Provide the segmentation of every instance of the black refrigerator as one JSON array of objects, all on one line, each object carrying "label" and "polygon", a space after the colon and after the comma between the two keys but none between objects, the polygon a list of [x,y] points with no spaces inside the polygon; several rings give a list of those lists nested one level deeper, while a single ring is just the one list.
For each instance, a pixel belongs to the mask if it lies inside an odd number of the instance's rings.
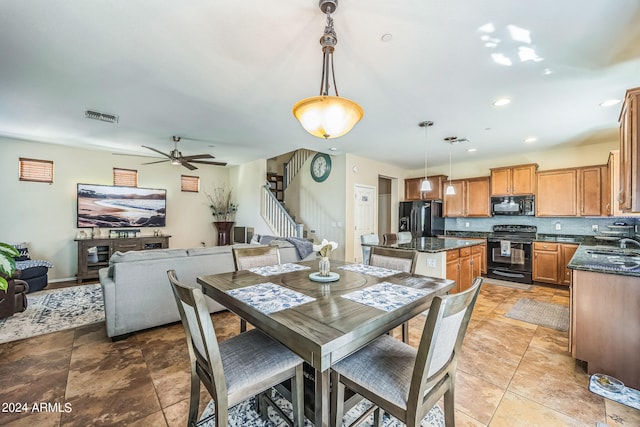
[{"label": "black refrigerator", "polygon": [[413,238],[424,237],[434,237],[440,235],[444,235],[445,229],[445,223],[442,214],[442,201],[416,201],[414,202],[400,202],[399,215],[399,231],[411,231]]}]

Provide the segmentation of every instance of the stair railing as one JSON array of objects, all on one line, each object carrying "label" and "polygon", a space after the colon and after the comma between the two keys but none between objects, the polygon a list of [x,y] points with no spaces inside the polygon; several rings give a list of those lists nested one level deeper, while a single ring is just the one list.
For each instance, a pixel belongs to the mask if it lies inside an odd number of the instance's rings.
[{"label": "stair railing", "polygon": [[305,149],[297,149],[293,154],[287,163],[284,164],[284,188],[285,190],[293,180],[301,168],[309,157],[315,152],[311,150]]},{"label": "stair railing", "polygon": [[268,184],[263,187],[263,193],[261,207],[261,215],[272,231],[274,235],[281,237],[303,237],[303,224],[297,224],[285,209],[284,207],[271,192],[269,184]]}]

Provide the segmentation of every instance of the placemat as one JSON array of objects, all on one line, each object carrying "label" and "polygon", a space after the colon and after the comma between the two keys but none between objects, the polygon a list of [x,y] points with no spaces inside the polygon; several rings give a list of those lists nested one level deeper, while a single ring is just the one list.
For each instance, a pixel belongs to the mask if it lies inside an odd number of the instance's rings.
[{"label": "placemat", "polygon": [[611,392],[604,389],[597,385],[593,375],[591,375],[588,388],[591,392],[638,410],[640,410],[640,391],[632,388],[626,387],[620,392]]},{"label": "placemat", "polygon": [[367,265],[361,264],[348,264],[337,268],[341,269],[356,272],[363,274],[370,275],[375,277],[382,278],[388,277],[402,272],[400,271],[386,268]]},{"label": "placemat", "polygon": [[389,312],[401,307],[412,302],[417,299],[427,295],[430,291],[398,285],[387,282],[383,282],[364,289],[349,293],[341,296],[344,298],[376,308]]},{"label": "placemat", "polygon": [[277,264],[268,266],[256,267],[247,270],[263,276],[269,276],[282,274],[295,271],[304,270],[310,269],[310,267],[298,264],[292,263],[285,263],[281,264]]},{"label": "placemat", "polygon": [[228,294],[236,298],[253,307],[263,313],[268,314],[297,306],[308,302],[315,301],[315,298],[303,294],[270,282],[259,284],[227,291]]}]

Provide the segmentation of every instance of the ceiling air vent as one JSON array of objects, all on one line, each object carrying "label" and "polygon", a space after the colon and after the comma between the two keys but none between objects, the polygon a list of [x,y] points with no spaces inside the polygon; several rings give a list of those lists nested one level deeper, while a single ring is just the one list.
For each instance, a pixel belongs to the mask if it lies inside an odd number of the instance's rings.
[{"label": "ceiling air vent", "polygon": [[117,123],[118,121],[118,116],[116,115],[89,110],[85,110],[85,117],[87,118],[104,121],[112,123]]}]

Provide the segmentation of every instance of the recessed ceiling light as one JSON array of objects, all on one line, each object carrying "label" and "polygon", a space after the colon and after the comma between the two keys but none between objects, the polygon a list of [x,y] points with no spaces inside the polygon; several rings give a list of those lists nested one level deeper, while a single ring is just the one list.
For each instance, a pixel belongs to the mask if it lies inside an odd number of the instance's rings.
[{"label": "recessed ceiling light", "polygon": [[509,104],[510,102],[511,104],[511,100],[507,98],[500,98],[493,102],[493,105],[496,106],[504,106]]},{"label": "recessed ceiling light", "polygon": [[381,36],[381,40],[384,42],[388,42],[392,40],[393,37],[392,34],[386,33]]},{"label": "recessed ceiling light", "polygon": [[549,75],[553,74],[553,71],[549,68],[545,68],[543,71],[543,75]]},{"label": "recessed ceiling light", "polygon": [[467,149],[467,152],[476,152],[477,150],[477,148],[471,148]]},{"label": "recessed ceiling light", "polygon": [[336,147],[332,147],[328,149],[331,151],[337,151],[337,148]]},{"label": "recessed ceiling light", "polygon": [[537,141],[537,138],[535,137],[529,137],[524,140],[525,143],[532,143]]},{"label": "recessed ceiling light", "polygon": [[620,101],[620,99],[609,99],[604,101],[599,104],[602,107],[610,107],[615,105],[619,103]]}]

